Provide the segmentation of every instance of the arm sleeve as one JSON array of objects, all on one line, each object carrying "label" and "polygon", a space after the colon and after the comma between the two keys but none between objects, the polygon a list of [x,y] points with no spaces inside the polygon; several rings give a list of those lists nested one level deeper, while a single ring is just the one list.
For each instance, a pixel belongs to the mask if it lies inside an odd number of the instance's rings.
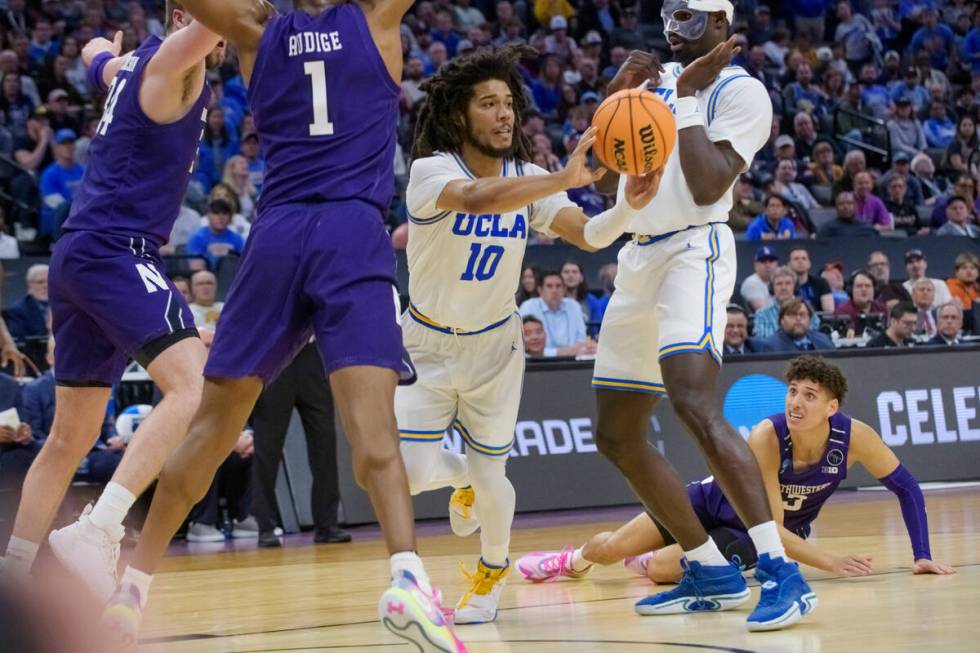
[{"label": "arm sleeve", "polygon": [[449,182],[458,179],[465,179],[466,175],[454,160],[449,156],[438,155],[415,160],[412,164],[406,194],[406,203],[410,221],[422,225],[435,222],[449,215],[452,211],[436,209],[436,204],[439,197]]},{"label": "arm sleeve", "polygon": [[911,540],[915,560],[931,558],[928,536],[928,524],[924,497],[917,481],[901,463],[893,472],[879,480],[883,485],[896,495],[900,503],[903,518]]},{"label": "arm sleeve", "polygon": [[738,74],[719,83],[709,96],[707,136],[713,142],[728,141],[744,162],[743,172],[748,170],[757,152],[764,146],[770,135],[772,122],[772,104],[764,85],[756,79],[744,74]]},{"label": "arm sleeve", "polygon": [[[568,196],[564,191],[548,196],[528,206],[528,218],[530,226],[534,229],[552,238],[558,238],[558,235],[550,230],[550,226],[559,212],[566,208],[580,208]],[[549,175],[548,171],[534,164],[525,162],[517,162],[519,175],[523,176],[540,175]]]}]

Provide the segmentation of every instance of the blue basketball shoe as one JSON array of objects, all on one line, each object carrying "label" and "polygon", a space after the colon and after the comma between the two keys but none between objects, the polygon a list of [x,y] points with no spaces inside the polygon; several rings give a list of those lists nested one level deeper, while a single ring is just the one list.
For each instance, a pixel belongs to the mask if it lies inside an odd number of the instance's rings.
[{"label": "blue basketball shoe", "polygon": [[675,614],[693,612],[721,611],[735,608],[746,602],[752,596],[746,582],[739,570],[733,565],[704,565],[695,561],[690,562],[682,557],[681,562],[684,573],[678,585],[674,589],[646,597],[635,604],[635,611],[641,615]]},{"label": "blue basketball shoe", "polygon": [[772,559],[768,554],[762,554],[758,560],[755,576],[761,585],[760,599],[755,609],[747,619],[747,626],[750,631],[778,630],[793,625],[817,607],[818,601],[816,596],[800,573],[798,564],[779,558]]}]

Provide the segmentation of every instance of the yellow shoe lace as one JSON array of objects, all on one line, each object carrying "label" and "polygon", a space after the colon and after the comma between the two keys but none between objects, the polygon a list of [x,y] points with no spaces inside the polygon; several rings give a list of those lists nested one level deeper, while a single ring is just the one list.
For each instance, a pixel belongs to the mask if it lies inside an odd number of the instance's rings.
[{"label": "yellow shoe lace", "polygon": [[462,562],[459,563],[460,570],[471,584],[470,588],[460,599],[457,606],[457,609],[466,605],[469,599],[474,595],[479,595],[484,596],[490,593],[497,583],[503,581],[510,571],[509,563],[506,567],[500,568],[489,568],[481,560],[478,564],[477,570],[473,573],[469,573]]},{"label": "yellow shoe lace", "polygon": [[460,515],[464,519],[470,519],[472,514],[472,507],[475,501],[475,491],[470,487],[455,489],[451,497],[450,504]]}]

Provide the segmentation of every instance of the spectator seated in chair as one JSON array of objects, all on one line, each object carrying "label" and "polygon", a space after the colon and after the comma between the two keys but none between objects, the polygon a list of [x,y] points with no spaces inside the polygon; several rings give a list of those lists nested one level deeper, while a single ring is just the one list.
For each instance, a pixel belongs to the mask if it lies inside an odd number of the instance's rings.
[{"label": "spectator seated in chair", "polygon": [[760,342],[763,351],[772,352],[789,352],[823,350],[834,350],[834,344],[828,336],[810,327],[813,316],[813,310],[806,301],[793,297],[782,304],[779,315],[780,328],[776,333]]},{"label": "spectator seated in chair", "polygon": [[905,265],[908,279],[903,283],[903,287],[912,297],[912,290],[914,282],[922,278],[926,278],[933,284],[933,309],[952,300],[952,296],[946,283],[940,279],[930,278],[925,275],[928,269],[928,261],[921,249],[912,249],[905,252]]},{"label": "spectator seated in chair", "polygon": [[201,228],[192,235],[187,244],[187,254],[204,258],[212,270],[216,268],[220,259],[232,253],[241,254],[244,248],[244,240],[236,233],[229,229],[233,213],[233,207],[225,200],[217,199],[209,203],[207,216],[208,226]]},{"label": "spectator seated in chair", "polygon": [[727,308],[727,320],[724,338],[723,351],[723,357],[742,355],[759,351],[756,339],[748,337],[748,315],[744,308],[736,304],[729,304]]},{"label": "spectator seated in chair", "polygon": [[834,316],[846,316],[849,320],[847,336],[852,337],[859,336],[864,329],[865,325],[864,317],[871,314],[883,315],[887,313],[886,305],[882,301],[875,299],[875,280],[870,273],[864,270],[859,270],[851,275],[848,291],[849,299],[835,309]]},{"label": "spectator seated in chair", "polygon": [[951,294],[965,312],[972,309],[974,303],[980,301],[980,282],[977,281],[980,274],[980,259],[975,255],[969,252],[965,252],[958,255],[954,262],[955,276],[946,280],[947,286]]},{"label": "spectator seated in chair", "polygon": [[[768,338],[780,330],[780,315],[782,304],[794,297],[796,288],[796,275],[789,267],[781,267],[773,273],[771,284],[774,299],[774,303],[756,313],[753,328],[753,335],[759,339]],[[813,315],[808,328],[815,330],[819,327],[820,322],[817,315]]]},{"label": "spectator seated in chair", "polygon": [[899,302],[890,310],[888,326],[885,331],[871,338],[866,344],[866,348],[891,347],[906,347],[914,344],[912,336],[916,327],[917,319],[916,307],[910,302]]},{"label": "spectator seated in chair", "polygon": [[940,307],[937,311],[937,334],[926,343],[931,345],[950,346],[963,344],[964,342],[961,336],[961,331],[963,327],[963,309],[955,302],[950,302]]},{"label": "spectator seated in chair", "polygon": [[547,272],[543,274],[539,297],[529,299],[520,305],[519,312],[522,317],[534,316],[543,324],[546,335],[546,345],[544,353],[545,357],[592,355],[596,350],[595,342],[586,336],[585,320],[578,302],[565,296],[565,285],[560,272]]},{"label": "spectator seated in chair", "polygon": [[3,316],[12,337],[15,341],[23,341],[28,338],[45,338],[48,334],[48,266],[43,264],[31,265],[26,274],[27,286],[27,294],[23,299],[3,311]]},{"label": "spectator seated in chair", "polygon": [[852,192],[845,191],[838,194],[835,201],[836,209],[836,214],[835,218],[823,224],[818,231],[818,238],[828,238],[876,236],[877,232],[873,227],[856,219],[856,203]]}]

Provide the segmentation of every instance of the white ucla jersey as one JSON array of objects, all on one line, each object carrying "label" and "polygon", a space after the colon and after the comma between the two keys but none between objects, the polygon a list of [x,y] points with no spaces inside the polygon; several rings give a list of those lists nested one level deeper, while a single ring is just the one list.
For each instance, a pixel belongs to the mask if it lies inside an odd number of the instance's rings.
[{"label": "white ucla jersey", "polygon": [[[764,146],[770,135],[772,119],[771,101],[763,84],[736,65],[724,69],[712,84],[696,94],[706,127],[707,135],[712,142],[728,141],[745,162],[746,171],[757,152]],[[695,203],[682,171],[679,152],[680,148],[677,142],[668,159],[658,194],[631,222],[630,231],[640,234],[659,235],[713,222],[725,222],[732,205],[732,186],[727,189],[716,203],[708,206],[699,206]],[[649,90],[658,94],[676,114],[676,81],[683,68],[679,63],[668,63],[662,76],[660,86]],[[625,185],[625,176],[620,179],[620,197]]]},{"label": "white ucla jersey", "polygon": [[[471,331],[477,331],[506,318],[516,310],[515,298],[523,263],[529,228],[549,234],[549,227],[557,213],[564,208],[577,206],[563,193],[555,194],[523,209],[509,213],[474,215],[437,208],[437,200],[450,181],[476,178],[457,154],[437,153],[433,156],[415,160],[411,168],[407,193],[407,206],[410,220],[407,252],[409,271],[409,294],[414,311],[440,325]],[[506,159],[502,164],[501,176],[511,177],[548,174],[546,170],[527,162]]]}]

